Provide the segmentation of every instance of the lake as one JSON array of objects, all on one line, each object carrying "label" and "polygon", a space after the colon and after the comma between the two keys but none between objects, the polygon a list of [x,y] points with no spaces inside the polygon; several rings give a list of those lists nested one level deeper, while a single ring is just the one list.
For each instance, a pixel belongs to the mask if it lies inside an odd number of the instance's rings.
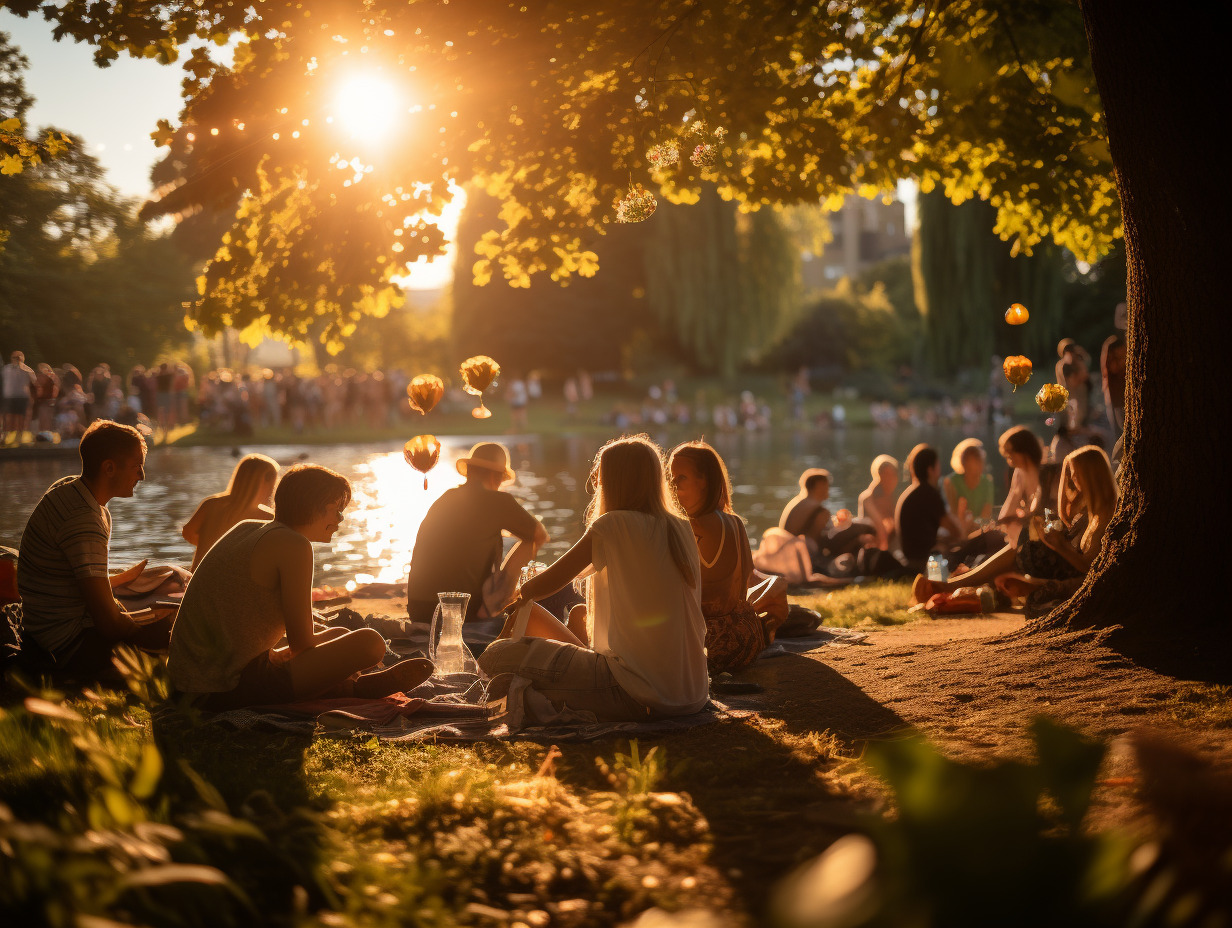
[{"label": "lake", "polygon": [[[327,446],[243,445],[242,453],[261,452],[288,466],[301,458],[335,469],[353,481],[354,501],[332,546],[317,546],[317,583],[343,587],[348,583],[404,581],[418,527],[429,505],[446,490],[462,481],[454,465],[478,439],[441,437],[444,449],[425,491],[423,477],[404,462],[399,443]],[[797,493],[797,477],[807,467],[826,467],[834,475],[830,509],[856,508],[856,497],[868,485],[870,461],[879,453],[890,453],[901,461],[916,443],[927,440],[940,450],[945,468],[951,448],[969,433],[957,428],[925,427],[887,430],[865,428],[721,433],[710,440],[726,460],[731,475],[735,510],[747,520],[754,545],[763,530],[776,524],[784,503]],[[112,500],[111,565],[123,566],[148,557],[153,562],[191,563],[192,549],[179,532],[202,498],[224,489],[235,462],[231,448],[153,448],[146,462],[146,476],[133,498]],[[509,490],[543,522],[552,539],[539,558],[551,562],[579,537],[587,500],[586,481],[591,462],[603,439],[596,436],[530,436],[506,440],[520,478]],[[49,458],[0,461],[0,544],[17,547],[26,519],[47,487],[56,479],[80,470],[76,455]],[[1006,467],[995,450],[995,434],[977,434],[990,450],[989,465],[997,488],[1005,488]],[[683,428],[652,433],[664,448],[698,436]]]}]

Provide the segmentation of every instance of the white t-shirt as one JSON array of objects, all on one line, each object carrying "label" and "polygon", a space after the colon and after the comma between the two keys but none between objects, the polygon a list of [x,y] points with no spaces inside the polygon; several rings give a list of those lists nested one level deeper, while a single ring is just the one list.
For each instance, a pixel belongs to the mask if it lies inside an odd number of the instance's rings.
[{"label": "white t-shirt", "polygon": [[[705,624],[700,603],[700,568],[697,550],[686,521],[675,519],[668,523],[644,513],[621,510],[602,514],[591,526],[593,572],[589,596],[594,650],[606,656],[616,681],[639,703],[667,714],[688,714],[703,709],[709,697],[705,647]],[[667,532],[680,531],[693,564],[695,583],[687,586],[672,558]]]}]

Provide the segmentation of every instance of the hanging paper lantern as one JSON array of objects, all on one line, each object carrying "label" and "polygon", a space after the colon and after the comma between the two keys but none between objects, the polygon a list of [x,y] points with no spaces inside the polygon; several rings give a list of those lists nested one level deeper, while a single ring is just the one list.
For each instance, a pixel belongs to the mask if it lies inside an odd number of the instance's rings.
[{"label": "hanging paper lantern", "polygon": [[1025,323],[1029,320],[1029,313],[1026,307],[1020,303],[1013,303],[1005,313],[1005,321],[1011,325],[1021,325]]},{"label": "hanging paper lantern", "polygon": [[428,479],[427,475],[438,463],[442,445],[434,435],[418,435],[407,442],[404,447],[404,458],[414,469],[424,474],[424,489],[428,490]]},{"label": "hanging paper lantern", "polygon": [[655,213],[657,206],[657,198],[639,184],[633,186],[625,196],[616,203],[616,221],[620,223],[634,223],[644,221]]},{"label": "hanging paper lantern", "polygon": [[443,380],[434,375],[417,375],[410,383],[407,388],[407,392],[412,408],[425,415],[431,411],[439,402],[443,396],[444,390]]},{"label": "hanging paper lantern", "polygon": [[651,171],[663,170],[679,163],[680,157],[680,151],[678,143],[674,140],[654,145],[646,153],[646,158]]},{"label": "hanging paper lantern", "polygon": [[1065,409],[1069,400],[1069,392],[1064,386],[1054,383],[1046,383],[1040,389],[1036,396],[1036,403],[1042,411],[1055,413]]},{"label": "hanging paper lantern", "polygon": [[1015,393],[1019,386],[1025,385],[1032,376],[1033,368],[1032,362],[1026,356],[1010,356],[1003,361],[1003,370],[1006,378],[1013,386]]},{"label": "hanging paper lantern", "polygon": [[472,411],[472,417],[481,419],[490,418],[491,412],[484,406],[482,395],[491,385],[500,372],[500,366],[495,360],[487,356],[474,356],[463,362],[460,369],[466,392],[479,397],[479,406]]}]

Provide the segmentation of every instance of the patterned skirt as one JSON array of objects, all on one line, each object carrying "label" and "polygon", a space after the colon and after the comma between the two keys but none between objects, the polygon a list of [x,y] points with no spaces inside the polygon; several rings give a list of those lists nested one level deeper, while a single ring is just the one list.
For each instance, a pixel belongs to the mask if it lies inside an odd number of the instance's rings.
[{"label": "patterned skirt", "polygon": [[708,669],[712,675],[741,669],[753,663],[760,652],[768,646],[770,636],[767,631],[765,620],[754,612],[753,608],[746,600],[730,613],[718,615],[706,615],[706,644]]}]

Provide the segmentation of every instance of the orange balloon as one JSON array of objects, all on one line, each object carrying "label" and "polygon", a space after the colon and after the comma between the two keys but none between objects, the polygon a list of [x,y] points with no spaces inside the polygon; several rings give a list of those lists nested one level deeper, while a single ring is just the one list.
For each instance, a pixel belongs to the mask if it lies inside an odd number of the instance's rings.
[{"label": "orange balloon", "polygon": [[438,463],[442,445],[434,435],[417,435],[406,443],[404,447],[404,458],[415,469],[424,474],[424,489],[428,489],[428,480],[427,475]]},{"label": "orange balloon", "polygon": [[1006,379],[1013,385],[1015,393],[1018,387],[1026,384],[1032,375],[1033,369],[1032,362],[1024,356],[1010,356],[1003,361],[1003,371]]},{"label": "orange balloon", "polygon": [[1027,322],[1029,318],[1029,313],[1026,307],[1020,303],[1013,303],[1005,313],[1005,321],[1011,325],[1021,325]]},{"label": "orange balloon", "polygon": [[415,376],[407,387],[407,392],[412,408],[425,415],[435,407],[443,396],[444,390],[443,380],[431,374]]},{"label": "orange balloon", "polygon": [[1036,403],[1042,411],[1055,413],[1065,409],[1069,399],[1069,392],[1064,386],[1053,383],[1046,383],[1040,389],[1036,396]]},{"label": "orange balloon", "polygon": [[474,395],[480,395],[489,388],[500,372],[500,366],[495,360],[487,356],[474,356],[463,362],[460,368],[460,372],[463,378],[465,391]]}]

